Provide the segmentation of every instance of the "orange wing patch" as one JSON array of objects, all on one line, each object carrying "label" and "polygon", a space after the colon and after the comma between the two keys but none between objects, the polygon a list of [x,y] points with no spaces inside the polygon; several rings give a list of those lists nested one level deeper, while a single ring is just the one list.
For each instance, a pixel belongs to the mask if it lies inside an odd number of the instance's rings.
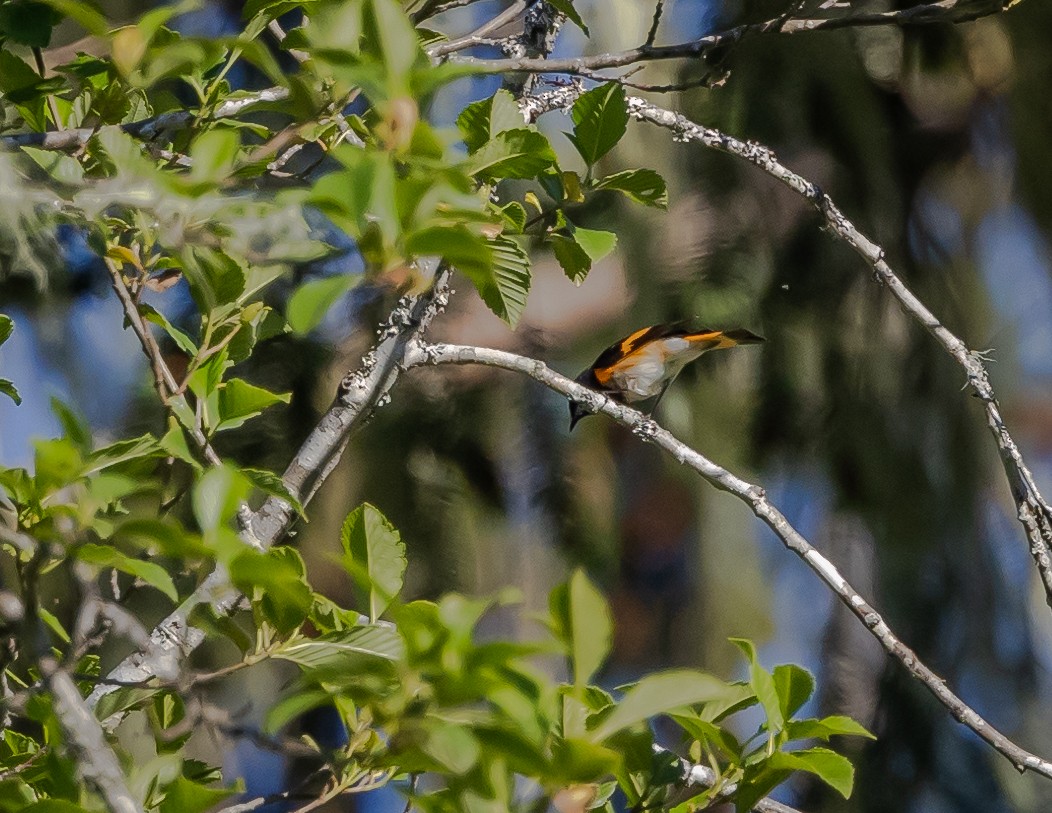
[{"label": "orange wing patch", "polygon": [[622,356],[626,356],[639,348],[643,344],[645,339],[655,328],[648,326],[633,333],[620,342],[619,349]]}]

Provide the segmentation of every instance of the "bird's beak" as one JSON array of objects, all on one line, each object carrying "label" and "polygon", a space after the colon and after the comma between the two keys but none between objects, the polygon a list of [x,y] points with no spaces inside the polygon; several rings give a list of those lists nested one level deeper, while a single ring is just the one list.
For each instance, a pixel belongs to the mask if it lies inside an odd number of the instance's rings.
[{"label": "bird's beak", "polygon": [[571,419],[569,429],[571,432],[579,421],[588,414],[580,407],[578,403],[570,400],[569,405]]}]

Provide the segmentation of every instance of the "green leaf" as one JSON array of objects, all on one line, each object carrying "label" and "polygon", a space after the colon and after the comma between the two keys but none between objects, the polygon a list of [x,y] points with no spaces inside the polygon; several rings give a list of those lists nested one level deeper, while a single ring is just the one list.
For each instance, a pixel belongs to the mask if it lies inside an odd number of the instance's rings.
[{"label": "green leaf", "polygon": [[334,697],[330,691],[312,688],[304,691],[297,691],[283,698],[270,708],[266,715],[263,726],[265,732],[273,734],[281,730],[286,724],[307,712],[322,706],[331,705]]},{"label": "green leaf", "polygon": [[402,588],[404,574],[407,564],[404,545],[398,532],[376,507],[365,502],[347,516],[342,526],[341,541],[343,546],[345,567],[358,586],[368,597],[368,609],[370,620],[375,622]]},{"label": "green leaf", "polygon": [[566,644],[573,669],[573,679],[576,686],[583,687],[588,683],[602,665],[609,653],[612,642],[612,621],[609,607],[604,596],[590,581],[583,569],[577,568],[567,583],[552,591],[549,601],[550,610],[557,634]]},{"label": "green leaf", "polygon": [[575,227],[573,231],[574,238],[578,244],[584,251],[592,262],[597,262],[612,252],[617,243],[617,236],[613,232]]},{"label": "green leaf", "polygon": [[469,153],[474,153],[491,139],[501,133],[510,130],[524,128],[524,118],[513,96],[508,90],[500,89],[491,97],[474,102],[466,106],[456,119]]},{"label": "green leaf", "polygon": [[71,408],[56,397],[52,396],[50,403],[51,408],[61,424],[64,436],[70,440],[84,453],[90,452],[92,441],[91,431],[85,420]]},{"label": "green leaf", "polygon": [[574,122],[574,133],[569,137],[589,167],[595,163],[617,144],[627,130],[628,115],[623,87],[614,81],[585,92],[579,97],[572,109],[572,118]]},{"label": "green leaf", "polygon": [[0,345],[3,345],[13,332],[14,328],[14,322],[10,317],[4,314],[0,314]]},{"label": "green leaf", "polygon": [[845,799],[850,797],[853,787],[854,769],[850,761],[843,756],[825,748],[815,748],[790,752],[777,751],[764,763],[768,770],[800,770],[812,773],[842,795]]},{"label": "green leaf", "polygon": [[658,715],[725,696],[733,687],[709,674],[692,670],[673,670],[646,676],[626,692],[625,696],[590,734],[591,741],[600,742],[616,733]]},{"label": "green leaf", "polygon": [[16,405],[20,405],[22,402],[21,396],[12,382],[7,379],[0,378],[0,393],[10,398]]},{"label": "green leaf", "polygon": [[783,716],[787,721],[809,699],[815,688],[815,681],[813,675],[805,669],[795,664],[777,665],[773,671],[773,678],[779,699],[779,703]]},{"label": "green leaf", "polygon": [[93,474],[109,467],[135,460],[141,459],[155,455],[160,451],[158,441],[151,435],[147,434],[140,437],[117,442],[101,448],[89,455],[87,459],[84,474]]},{"label": "green leaf", "polygon": [[742,752],[742,746],[731,732],[712,722],[704,720],[692,715],[673,713],[669,715],[692,738],[709,746],[715,745],[723,751],[725,758],[731,759],[736,762],[740,760]]},{"label": "green leaf", "polygon": [[318,325],[335,302],[361,278],[347,273],[306,282],[299,286],[288,302],[286,314],[289,325],[294,333],[301,335],[308,333]]},{"label": "green leaf", "polygon": [[481,751],[478,741],[467,729],[462,726],[435,720],[429,725],[426,738],[420,748],[423,752],[452,774],[462,776],[472,769],[477,763],[481,755]]},{"label": "green leaf", "polygon": [[304,564],[298,552],[289,547],[280,547],[261,553],[254,550],[246,550],[232,560],[229,566],[231,580],[241,591],[251,597],[258,588],[258,605],[266,617],[280,633],[287,634],[301,625],[306,618],[313,604],[313,594],[306,581]]},{"label": "green leaf", "polygon": [[664,210],[668,209],[668,195],[666,183],[658,173],[650,169],[635,169],[621,172],[605,177],[595,185],[595,189],[605,189],[619,192],[636,202]]},{"label": "green leaf", "polygon": [[234,378],[227,380],[219,390],[219,411],[220,421],[217,427],[217,432],[238,427],[248,420],[262,413],[267,407],[280,403],[290,403],[291,393],[277,394],[250,384],[241,379]]},{"label": "green leaf", "polygon": [[58,618],[44,607],[38,607],[37,611],[40,618],[45,624],[56,636],[60,640],[64,643],[69,644],[71,639],[68,633],[62,625]]},{"label": "green leaf", "polygon": [[61,14],[73,20],[90,33],[96,36],[103,36],[107,34],[110,27],[105,17],[94,7],[94,3],[86,0],[42,0],[48,5]]},{"label": "green leaf", "polygon": [[824,740],[828,740],[831,736],[841,735],[846,736],[860,736],[872,739],[877,738],[859,723],[849,717],[840,715],[833,715],[820,719],[790,720],[786,726],[786,740],[795,740],[816,738]]},{"label": "green leaf", "polygon": [[145,319],[161,327],[173,340],[182,351],[191,356],[196,356],[198,349],[196,343],[184,332],[177,328],[161,313],[148,304],[140,303],[140,311]]},{"label": "green leaf", "polygon": [[515,241],[505,237],[499,237],[489,242],[493,260],[493,268],[492,277],[481,282],[472,276],[483,300],[492,311],[512,327],[516,325],[525,307],[531,284],[530,264],[528,254]]},{"label": "green leaf", "polygon": [[173,601],[178,601],[178,594],[171,576],[161,565],[131,557],[113,547],[91,543],[87,543],[77,547],[74,551],[74,556],[79,560],[101,568],[109,567],[134,576],[156,588]]},{"label": "green leaf", "polygon": [[297,664],[311,670],[323,672],[334,672],[345,670],[363,656],[373,657],[388,661],[399,661],[405,656],[404,644],[397,630],[390,626],[368,625],[309,639],[301,639],[294,643],[286,645],[275,651],[274,656]]},{"label": "green leaf", "polygon": [[198,537],[186,531],[177,524],[156,519],[143,518],[130,520],[119,525],[112,531],[111,538],[134,545],[150,554],[161,554],[181,559],[206,557],[209,553]]},{"label": "green leaf", "polygon": [[235,129],[211,129],[196,137],[191,144],[189,156],[193,160],[188,180],[199,183],[219,183],[226,180],[231,175],[240,146],[240,137]]},{"label": "green leaf", "polygon": [[465,168],[468,173],[482,179],[499,180],[506,178],[532,179],[556,162],[556,156],[546,137],[539,132],[522,128],[502,132],[488,141],[469,158]]},{"label": "green leaf", "polygon": [[573,0],[548,0],[554,8],[563,13],[588,36],[590,36],[589,30],[578,13],[573,4]]},{"label": "green leaf", "polygon": [[67,485],[80,478],[83,472],[83,462],[80,452],[72,442],[66,439],[53,439],[35,441],[35,474],[37,485],[41,492],[47,492]]},{"label": "green leaf", "polygon": [[239,472],[229,466],[225,465],[210,468],[195,484],[192,494],[193,513],[202,531],[214,530],[233,517],[251,489],[251,483]]},{"label": "green leaf", "polygon": [[70,801],[62,799],[43,799],[35,802],[27,806],[18,808],[21,813],[88,813],[88,811],[83,807]]},{"label": "green leaf", "polygon": [[119,687],[105,695],[100,699],[95,709],[95,716],[100,720],[105,720],[114,715],[143,705],[156,695],[163,690],[156,688],[125,687]]},{"label": "green leaf", "polygon": [[767,729],[772,735],[784,728],[785,721],[779,694],[772,675],[758,663],[755,645],[748,639],[732,638],[728,639],[743,652],[750,664],[750,675],[749,682],[752,689],[764,710],[767,718]]},{"label": "green leaf", "polygon": [[251,468],[240,468],[241,473],[251,481],[254,486],[267,494],[278,497],[289,503],[300,516],[305,516],[304,507],[300,501],[286,486],[280,475],[267,470]]},{"label": "green leaf", "polygon": [[396,0],[368,0],[364,6],[363,25],[363,49],[371,46],[386,68],[389,87],[400,89],[404,86],[407,76],[420,53],[419,43],[415,30]]},{"label": "green leaf", "polygon": [[30,47],[45,48],[50,44],[53,27],[61,20],[61,16],[46,4],[35,0],[10,0],[0,6],[0,38],[6,38],[18,44]]},{"label": "green leaf", "polygon": [[576,285],[581,285],[591,269],[592,262],[586,251],[571,237],[561,234],[554,234],[549,237],[553,252],[568,279]]},{"label": "green leaf", "polygon": [[72,185],[79,185],[83,182],[84,172],[83,166],[74,157],[52,150],[44,150],[26,146],[21,150],[55,180],[61,183]]},{"label": "green leaf", "polygon": [[158,809],[159,813],[203,813],[214,808],[223,801],[237,794],[238,790],[234,788],[209,788],[180,776],[166,790],[166,794]]}]

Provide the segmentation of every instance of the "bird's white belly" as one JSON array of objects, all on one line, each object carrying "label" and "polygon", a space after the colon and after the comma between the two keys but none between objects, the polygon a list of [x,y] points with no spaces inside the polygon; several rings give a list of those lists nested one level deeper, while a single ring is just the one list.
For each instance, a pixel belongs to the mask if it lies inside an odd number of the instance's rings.
[{"label": "bird's white belly", "polygon": [[630,361],[612,374],[613,383],[623,392],[626,401],[631,402],[646,400],[660,394],[668,382],[680,372],[684,365],[701,355],[702,350],[692,350],[689,342],[679,337],[673,337],[653,342],[643,350],[633,354]]}]

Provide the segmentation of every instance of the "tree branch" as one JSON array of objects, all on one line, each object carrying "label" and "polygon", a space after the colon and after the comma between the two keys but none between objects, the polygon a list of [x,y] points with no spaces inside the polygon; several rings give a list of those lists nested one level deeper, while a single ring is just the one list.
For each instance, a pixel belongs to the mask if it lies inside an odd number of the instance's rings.
[{"label": "tree branch", "polygon": [[481,59],[470,57],[451,57],[459,64],[469,65],[480,72],[489,74],[506,72],[586,74],[592,71],[626,66],[642,62],[676,59],[698,59],[720,47],[737,43],[748,35],[774,33],[789,34],[810,31],[895,25],[904,27],[940,23],[954,24],[971,21],[1002,12],[1008,7],[1009,3],[990,2],[955,13],[959,7],[965,5],[964,0],[938,0],[895,11],[864,13],[829,18],[774,18],[760,23],[744,24],[688,42],[659,46],[647,44],[623,51],[589,56],[549,59],[518,57],[502,59]]},{"label": "tree branch", "polygon": [[884,250],[860,231],[819,187],[781,164],[770,149],[754,142],[743,142],[714,129],[701,126],[674,112],[635,97],[628,99],[629,112],[635,118],[651,122],[672,131],[678,140],[699,142],[708,147],[743,158],[752,163],[808,200],[821,214],[829,230],[854,249],[874,271],[876,279],[888,289],[904,310],[926,329],[962,368],[973,392],[983,403],[988,427],[995,440],[1004,471],[1044,589],[1047,603],[1052,607],[1052,509],[1041,493],[1001,414],[981,353],[972,350],[943,324],[912,292],[888,264]]},{"label": "tree branch", "polygon": [[[350,435],[382,402],[403,368],[405,351],[410,341],[426,329],[448,300],[450,271],[443,268],[438,270],[431,290],[416,298],[403,298],[380,330],[380,342],[366,356],[360,369],[347,375],[341,383],[336,400],[320,421],[287,467],[282,482],[305,505],[337,463]],[[217,615],[231,615],[243,604],[244,596],[230,584],[225,568],[218,565],[196,590],[155,627],[150,636],[152,650],[134,652],[108,673],[107,682],[96,685],[87,701],[91,708],[122,684],[144,683],[169,668],[173,658],[181,661],[204,641],[205,632],[191,625],[189,619],[195,607],[208,603]],[[241,519],[243,539],[261,549],[269,548],[286,533],[296,514],[289,502],[270,496],[258,510]],[[118,713],[103,722],[111,730],[124,718]]]},{"label": "tree branch", "polygon": [[[687,142],[693,141],[749,161],[808,200],[823,216],[826,227],[856,251],[874,271],[875,278],[889,290],[904,310],[925,328],[963,369],[973,393],[983,402],[988,427],[997,445],[999,455],[1045,594],[1047,604],[1052,608],[1052,508],[1043,496],[1004,420],[980,352],[972,350],[943,324],[908,288],[887,262],[884,250],[860,231],[819,187],[781,164],[770,148],[752,141],[745,142],[714,129],[694,123],[681,114],[655,105],[638,97],[627,97],[629,114],[638,120],[647,121],[672,131],[676,140]],[[556,109],[568,110],[584,89],[577,83],[542,94],[519,104],[528,122],[545,112]]]},{"label": "tree branch", "polygon": [[415,344],[407,359],[409,367],[442,364],[479,364],[523,373],[592,411],[605,414],[632,430],[641,439],[652,442],[695,471],[714,486],[739,498],[773,531],[787,548],[801,559],[837,596],[866,627],[890,655],[896,659],[942,703],[956,719],[1003,755],[1021,772],[1030,770],[1052,780],[1052,763],[1022,748],[988,723],[959,697],[896,636],[878,612],[842,576],[834,565],[810,544],[768,500],[762,487],[743,480],[686,445],[638,411],[615,402],[551,370],[541,361],[494,349],[446,344],[423,345]]},{"label": "tree branch", "polygon": [[[23,133],[0,137],[0,147],[8,149],[29,146],[50,150],[69,151],[82,147],[97,133],[97,128],[74,128],[61,131]],[[167,112],[158,116],[120,126],[122,130],[132,136],[146,140],[151,140],[168,130],[185,129],[197,121],[197,113],[185,110]],[[211,113],[211,118],[232,118],[263,104],[286,101],[291,93],[287,87],[275,86],[220,103]]]}]

